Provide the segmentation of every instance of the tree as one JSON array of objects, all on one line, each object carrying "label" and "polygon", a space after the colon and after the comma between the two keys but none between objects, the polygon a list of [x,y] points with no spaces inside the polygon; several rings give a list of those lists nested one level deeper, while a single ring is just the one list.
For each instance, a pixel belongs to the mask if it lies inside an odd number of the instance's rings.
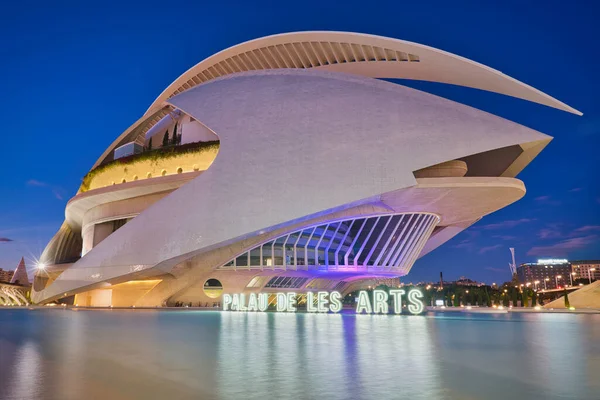
[{"label": "tree", "polygon": [[531,299],[532,300],[531,303],[532,303],[531,305],[532,307],[536,307],[537,305],[537,292],[535,291],[533,291]]},{"label": "tree", "polygon": [[171,142],[172,145],[177,145],[178,140],[177,129],[178,126],[177,123],[175,123],[173,131],[173,136]]},{"label": "tree", "polygon": [[479,290],[477,294],[477,304],[478,306],[482,306],[484,305],[483,302],[484,299],[483,298],[481,291]]},{"label": "tree", "polygon": [[510,303],[509,302],[509,298],[507,294],[505,292],[503,295],[503,305],[506,307],[508,307]]},{"label": "tree", "polygon": [[162,146],[165,147],[169,145],[169,134],[168,129],[164,134],[162,142]]},{"label": "tree", "polygon": [[516,289],[514,289],[511,291],[512,303],[513,307],[517,307],[518,301],[518,293]]},{"label": "tree", "polygon": [[152,149],[152,136],[149,140],[148,145],[148,150],[151,151]]},{"label": "tree", "polygon": [[460,296],[457,292],[454,296],[454,307],[459,307],[460,305]]},{"label": "tree", "polygon": [[484,290],[483,299],[485,303],[484,303],[487,307],[491,307],[492,306],[492,302],[490,296],[488,292],[487,287],[485,287]]},{"label": "tree", "polygon": [[525,289],[522,294],[522,307],[529,307],[528,297],[528,289]]},{"label": "tree", "polygon": [[570,308],[570,304],[568,296],[568,293],[566,287],[564,289],[564,298],[565,308],[569,309]]},{"label": "tree", "polygon": [[511,283],[514,287],[518,287],[520,283],[519,279],[516,273],[512,275]]}]

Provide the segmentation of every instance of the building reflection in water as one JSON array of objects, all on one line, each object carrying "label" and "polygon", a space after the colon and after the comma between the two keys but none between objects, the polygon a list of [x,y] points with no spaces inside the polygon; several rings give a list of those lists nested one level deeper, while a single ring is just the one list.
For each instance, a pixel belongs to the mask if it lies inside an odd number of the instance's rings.
[{"label": "building reflection in water", "polygon": [[521,314],[487,315],[462,313],[421,316],[326,314],[247,313],[208,311],[62,311],[22,311],[0,311],[0,399],[159,399],[309,399],[313,398],[340,399],[404,398],[419,399],[504,399],[511,398],[578,399],[598,399],[600,384],[596,378],[600,357],[600,315],[525,315]]},{"label": "building reflection in water", "polygon": [[[267,393],[274,398],[307,398],[307,391],[311,392],[318,388],[319,398],[386,398],[392,393],[413,393],[415,398],[433,398],[441,391],[436,385],[438,373],[434,355],[430,352],[431,346],[427,318],[404,316],[348,315],[317,314],[231,313],[224,314],[219,339],[218,394],[224,398],[241,398],[251,393]],[[244,385],[232,385],[232,380],[244,380]]]}]

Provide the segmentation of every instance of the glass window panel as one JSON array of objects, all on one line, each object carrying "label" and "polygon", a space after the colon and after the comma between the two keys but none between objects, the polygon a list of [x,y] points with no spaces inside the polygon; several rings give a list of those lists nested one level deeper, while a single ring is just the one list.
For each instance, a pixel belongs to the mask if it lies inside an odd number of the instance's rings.
[{"label": "glass window panel", "polygon": [[236,260],[236,266],[239,267],[244,266],[248,266],[248,253],[244,253],[244,254],[237,257]]},{"label": "glass window panel", "polygon": [[250,265],[253,266],[260,266],[260,251],[261,247],[259,247],[252,249],[250,252]]}]

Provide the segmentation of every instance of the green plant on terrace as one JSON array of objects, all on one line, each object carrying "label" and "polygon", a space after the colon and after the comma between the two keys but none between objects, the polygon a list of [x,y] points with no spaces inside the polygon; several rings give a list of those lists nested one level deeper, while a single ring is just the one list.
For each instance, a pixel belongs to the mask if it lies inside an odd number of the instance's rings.
[{"label": "green plant on terrace", "polygon": [[127,171],[127,165],[131,165],[138,162],[150,160],[152,164],[157,164],[159,161],[179,156],[179,155],[196,153],[200,154],[207,151],[219,149],[219,141],[209,141],[205,142],[198,142],[190,143],[178,146],[172,146],[145,151],[140,153],[121,158],[104,163],[89,171],[83,178],[79,191],[84,192],[88,191],[94,178],[105,171],[116,166],[123,166],[126,173]]}]

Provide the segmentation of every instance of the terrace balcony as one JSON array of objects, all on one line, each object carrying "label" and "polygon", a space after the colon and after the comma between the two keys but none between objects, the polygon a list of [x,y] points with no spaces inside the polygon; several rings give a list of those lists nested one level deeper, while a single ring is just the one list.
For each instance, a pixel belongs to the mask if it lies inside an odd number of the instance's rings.
[{"label": "terrace balcony", "polygon": [[219,146],[219,141],[212,141],[208,142],[198,142],[181,145],[163,147],[150,150],[109,161],[89,171],[84,177],[78,193],[82,193],[97,189],[129,182],[191,172],[198,172],[208,169],[218,154]]}]

